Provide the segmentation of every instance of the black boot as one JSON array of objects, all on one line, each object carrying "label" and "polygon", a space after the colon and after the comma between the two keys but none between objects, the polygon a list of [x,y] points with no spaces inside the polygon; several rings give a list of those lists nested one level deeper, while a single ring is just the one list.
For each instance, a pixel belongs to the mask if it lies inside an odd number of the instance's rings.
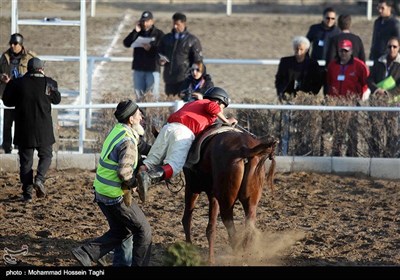
[{"label": "black boot", "polygon": [[145,171],[139,172],[138,181],[138,191],[139,197],[143,203],[144,201],[145,203],[146,199],[147,191],[152,184],[155,184],[163,180],[165,176],[164,177],[165,173],[164,170],[161,166],[157,166],[156,168],[149,171]]},{"label": "black boot", "polygon": [[24,185],[22,186],[23,194],[23,198],[22,198],[24,202],[28,203],[32,201],[32,197],[33,185]]},{"label": "black boot", "polygon": [[46,196],[46,192],[45,188],[44,183],[42,180],[37,177],[36,177],[34,181],[33,188],[35,189],[37,197],[40,198],[42,198]]}]

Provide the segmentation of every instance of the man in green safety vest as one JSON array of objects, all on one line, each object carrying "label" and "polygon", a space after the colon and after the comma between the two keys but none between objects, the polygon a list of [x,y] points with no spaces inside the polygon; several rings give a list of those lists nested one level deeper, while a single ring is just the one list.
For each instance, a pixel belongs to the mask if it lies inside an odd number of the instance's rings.
[{"label": "man in green safety vest", "polygon": [[102,257],[128,239],[132,239],[132,266],[148,266],[150,258],[152,238],[150,225],[147,220],[143,212],[136,203],[131,201],[130,193],[132,189],[136,187],[136,181],[134,173],[138,160],[138,143],[140,135],[143,135],[144,130],[140,123],[142,119],[142,114],[137,104],[131,100],[126,100],[119,103],[114,114],[118,122],[113,128],[104,141],[96,173],[96,177],[94,182],[95,196],[96,201],[107,220],[110,228],[106,233],[92,241],[73,249],[72,252],[76,259],[84,266],[91,266],[92,262],[96,262]]}]

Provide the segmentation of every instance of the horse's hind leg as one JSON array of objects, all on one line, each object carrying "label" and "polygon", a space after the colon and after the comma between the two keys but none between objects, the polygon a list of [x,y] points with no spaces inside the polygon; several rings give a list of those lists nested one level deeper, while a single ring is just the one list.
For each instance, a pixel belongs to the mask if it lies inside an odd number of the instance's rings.
[{"label": "horse's hind leg", "polygon": [[235,240],[236,235],[236,231],[235,226],[233,220],[233,206],[227,209],[223,209],[223,207],[220,207],[220,213],[222,221],[225,226],[227,230],[230,243],[230,244],[233,250],[234,249],[236,244],[236,238]]},{"label": "horse's hind leg", "polygon": [[217,220],[219,209],[219,205],[217,199],[213,197],[208,196],[209,200],[209,221],[207,226],[206,233],[209,245],[209,264],[215,264],[214,247],[216,232],[216,228]]},{"label": "horse's hind leg", "polygon": [[182,224],[184,229],[186,242],[191,243],[192,243],[191,238],[191,228],[192,216],[195,205],[196,202],[199,196],[199,194],[198,193],[194,193],[186,189],[185,192],[185,205],[184,214],[182,218]]},{"label": "horse's hind leg", "polygon": [[257,204],[246,202],[242,202],[242,205],[244,209],[245,213],[245,228],[244,237],[242,243],[242,245],[244,249],[246,248],[253,243],[254,239],[255,229],[256,216],[256,212]]}]

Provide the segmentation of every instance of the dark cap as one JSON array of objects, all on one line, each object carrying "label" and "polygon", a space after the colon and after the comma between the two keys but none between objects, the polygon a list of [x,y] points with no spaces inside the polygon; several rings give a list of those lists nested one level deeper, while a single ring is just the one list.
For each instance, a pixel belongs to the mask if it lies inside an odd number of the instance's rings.
[{"label": "dark cap", "polygon": [[15,33],[10,36],[9,44],[16,44],[23,45],[23,36],[19,33]]},{"label": "dark cap", "polygon": [[29,72],[35,71],[39,69],[43,69],[44,67],[44,62],[38,58],[36,57],[32,57],[28,62],[27,67]]},{"label": "dark cap", "polygon": [[139,107],[135,102],[129,99],[127,100],[121,101],[117,106],[116,110],[114,113],[115,116],[118,121],[121,122],[123,121],[132,115],[135,114]]},{"label": "dark cap", "polygon": [[145,21],[151,19],[153,19],[153,14],[149,11],[144,11],[141,16],[140,21]]}]

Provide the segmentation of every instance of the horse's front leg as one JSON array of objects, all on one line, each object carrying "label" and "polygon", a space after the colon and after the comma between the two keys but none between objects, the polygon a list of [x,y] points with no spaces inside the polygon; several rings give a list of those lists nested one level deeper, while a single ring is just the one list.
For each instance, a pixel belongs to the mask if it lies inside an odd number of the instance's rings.
[{"label": "horse's front leg", "polygon": [[216,229],[217,219],[219,211],[219,205],[217,199],[213,197],[208,196],[210,209],[209,207],[209,220],[206,231],[206,235],[208,240],[209,246],[209,264],[211,265],[215,264],[214,247],[216,233]]},{"label": "horse's front leg", "polygon": [[182,219],[182,224],[184,229],[186,242],[191,243],[192,243],[191,238],[191,225],[193,212],[195,205],[196,202],[199,196],[199,194],[194,193],[189,190],[191,189],[187,187],[185,190],[185,206],[184,213]]}]

